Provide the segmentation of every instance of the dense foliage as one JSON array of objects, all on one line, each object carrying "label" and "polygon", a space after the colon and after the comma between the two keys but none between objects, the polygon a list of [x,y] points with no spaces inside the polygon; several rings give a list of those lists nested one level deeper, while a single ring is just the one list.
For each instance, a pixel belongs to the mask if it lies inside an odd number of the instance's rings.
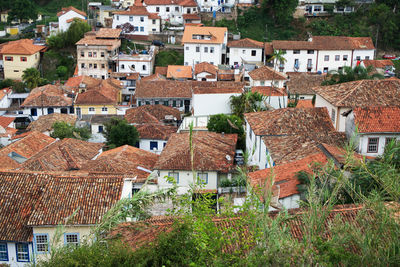
[{"label": "dense foliage", "polygon": [[243,126],[243,122],[239,117],[235,115],[217,114],[215,115],[211,115],[209,121],[207,125],[207,129],[210,131],[220,133],[234,133],[238,134],[238,148],[244,149],[245,147],[245,136]]},{"label": "dense foliage", "polygon": [[139,141],[139,134],[137,130],[133,125],[129,125],[125,120],[118,118],[112,118],[109,122],[105,123],[105,132],[103,133],[106,138],[108,148],[113,148],[118,147],[124,145],[136,146]]},{"label": "dense foliage", "polygon": [[267,97],[260,94],[261,93],[255,92],[245,92],[238,96],[231,96],[230,101],[230,106],[233,114],[243,120],[244,119],[244,115],[245,113],[261,111],[269,109],[266,107],[267,101]]},{"label": "dense foliage", "polygon": [[70,46],[76,47],[75,46],[76,42],[78,42],[83,37],[85,33],[91,30],[91,28],[89,24],[85,21],[79,20],[80,19],[75,19],[73,23],[70,25],[69,29],[65,32],[58,33],[57,35],[51,36],[47,39],[47,43],[51,48],[60,49]]},{"label": "dense foliage", "polygon": [[53,125],[53,132],[51,133],[51,137],[56,138],[62,139],[67,138],[71,138],[83,140],[88,140],[91,136],[90,130],[87,128],[81,127],[83,128],[75,127],[65,122],[59,121],[61,122],[55,122]]},{"label": "dense foliage", "polygon": [[5,5],[11,9],[9,13],[8,14],[8,20],[9,22],[15,19],[20,20],[20,21],[32,19],[32,20],[36,20],[38,17],[38,12],[37,7],[33,1],[29,0],[15,0],[11,1],[7,1],[10,3]]},{"label": "dense foliage", "polygon": [[322,85],[331,85],[336,84],[353,81],[371,79],[382,79],[385,77],[384,76],[378,73],[372,73],[374,67],[370,66],[366,68],[365,68],[359,65],[353,68],[349,66],[346,66],[341,69],[337,71],[332,71],[328,73],[327,79],[325,79],[322,83]]}]

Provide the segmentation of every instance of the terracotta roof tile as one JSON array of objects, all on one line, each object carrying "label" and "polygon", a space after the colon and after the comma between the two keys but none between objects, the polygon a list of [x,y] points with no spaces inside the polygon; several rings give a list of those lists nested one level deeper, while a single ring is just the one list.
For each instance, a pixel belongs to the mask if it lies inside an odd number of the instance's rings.
[{"label": "terracotta roof tile", "polygon": [[155,124],[143,124],[135,126],[136,127],[138,132],[139,132],[140,139],[164,140],[168,140],[171,135],[177,132],[178,128],[178,127],[159,124]]},{"label": "terracotta roof tile", "polygon": [[371,37],[357,37],[335,36],[314,36],[311,41],[280,41],[276,40],[272,41],[272,45],[275,50],[308,50],[312,49],[319,50],[355,50],[353,49],[362,50],[370,50],[375,49]]},{"label": "terracotta roof tile", "polygon": [[192,68],[191,66],[173,65],[169,65],[167,68],[167,78],[180,79],[191,79],[192,77]]},{"label": "terracotta roof tile", "polygon": [[357,125],[359,133],[380,133],[391,132],[400,133],[400,107],[367,107],[365,108],[357,108],[353,109],[355,124]]},{"label": "terracotta roof tile", "polygon": [[198,14],[194,13],[189,13],[191,14],[183,14],[183,19],[186,20],[201,20],[201,18]]},{"label": "terracotta roof tile", "polygon": [[56,140],[46,135],[36,131],[32,131],[34,132],[29,132],[23,137],[19,140],[16,141],[1,149],[0,150],[0,154],[1,158],[0,163],[0,169],[4,170],[17,168],[21,165],[16,160],[12,159],[9,155],[14,154],[14,153],[28,159],[40,151],[47,146]]},{"label": "terracotta roof tile", "polygon": [[[234,159],[237,138],[237,134],[225,134],[225,135],[212,132],[202,131],[195,131],[192,136],[194,151],[194,169],[200,171],[217,171],[225,173],[230,172],[234,167],[233,159]],[[154,168],[158,170],[191,170],[191,160],[189,144],[189,133],[176,133],[171,136],[161,154],[159,159]]]},{"label": "terracotta roof tile", "polygon": [[26,107],[65,107],[72,106],[72,98],[65,96],[65,93],[61,86],[58,86],[50,84],[32,89],[29,95],[24,101],[21,106]]},{"label": "terracotta roof tile", "polygon": [[130,6],[129,9],[121,11],[114,11],[113,14],[124,15],[133,15],[133,16],[137,15],[148,16],[149,14],[149,13],[146,8],[147,7],[141,6],[133,5],[135,6]]},{"label": "terracotta roof tile", "polygon": [[158,159],[160,155],[127,145],[125,145],[120,147],[106,151],[100,154],[97,158],[93,160],[89,160],[83,164],[81,170],[84,170],[92,172],[100,172],[117,173],[128,174],[134,177],[137,176],[136,182],[144,182],[149,175],[150,174],[142,170],[138,169],[138,166],[152,171],[154,166]]},{"label": "terracotta roof tile", "polygon": [[76,17],[66,20],[67,23],[70,23],[74,21],[74,20],[87,21],[85,19],[77,18],[79,17]]},{"label": "terracotta roof tile", "polygon": [[183,1],[179,1],[179,5],[187,7],[197,7],[198,5],[196,1],[192,0],[181,0]]},{"label": "terracotta roof tile", "polygon": [[257,92],[265,96],[287,96],[287,93],[286,93],[284,88],[278,88],[270,86],[253,86],[251,89],[252,92]]},{"label": "terracotta roof tile", "polygon": [[94,35],[92,32],[88,32],[91,34],[85,34],[85,36],[75,44],[78,46],[81,45],[85,46],[86,45],[103,46],[107,46],[108,51],[111,51],[121,46],[121,40],[117,39],[112,39],[96,38],[96,33],[98,32],[94,32]]},{"label": "terracotta roof tile", "polygon": [[195,69],[194,72],[196,75],[203,72],[206,72],[213,75],[217,75],[218,68],[214,65],[207,62],[202,62],[200,63],[195,65]]},{"label": "terracotta roof tile", "polygon": [[12,54],[23,55],[32,55],[46,48],[46,46],[35,45],[33,44],[33,40],[27,39],[22,39],[15,41],[11,41],[5,44],[1,47],[0,54],[9,54],[14,55]]},{"label": "terracotta roof tile", "polygon": [[325,80],[326,76],[327,75],[311,74],[299,72],[288,72],[287,74],[289,79],[286,83],[288,89],[291,95],[313,95],[316,93],[311,89],[314,87],[320,86],[323,81]]},{"label": "terracotta roof tile", "polygon": [[[190,26],[186,26],[184,32],[183,38],[182,39],[182,43],[208,43],[221,44],[224,42],[224,38],[228,31],[226,27],[204,27]],[[206,39],[202,39],[202,40],[197,39],[193,39],[193,35],[200,35],[211,36],[210,40]]]},{"label": "terracotta roof tile", "polygon": [[97,105],[106,104],[111,104],[115,105],[118,103],[120,90],[122,89],[122,85],[120,85],[120,81],[112,79],[105,80],[101,80],[100,86],[93,86],[95,87],[87,86],[86,91],[78,94],[74,104],[93,104]]},{"label": "terracotta roof tile", "polygon": [[363,60],[362,62],[364,63],[365,67],[371,66],[375,68],[385,68],[387,66],[394,66],[394,64],[392,60]]},{"label": "terracotta roof tile", "polygon": [[63,7],[61,11],[57,13],[57,15],[58,17],[65,14],[66,13],[70,11],[73,11],[85,17],[87,17],[87,14],[83,11],[79,10],[72,6],[68,6],[70,7]]},{"label": "terracotta roof tile", "polygon": [[128,109],[126,112],[125,117],[128,123],[134,124],[155,123],[161,122],[165,120],[166,116],[172,116],[172,118],[176,118],[177,120],[181,119],[180,111],[177,109],[172,107],[161,105],[145,105],[135,108]]},{"label": "terracotta roof tile", "polygon": [[137,85],[135,95],[136,98],[155,98],[153,97],[162,98],[191,98],[192,94],[191,89],[189,84],[181,81],[174,81],[170,80],[160,81],[149,81],[142,79]]},{"label": "terracotta roof tile", "polygon": [[283,74],[274,70],[271,68],[266,66],[262,66],[262,67],[255,69],[249,72],[249,76],[254,80],[276,80],[274,81],[283,80],[287,80],[288,78]]},{"label": "terracotta roof tile", "polygon": [[15,120],[15,117],[10,117],[0,116],[0,126],[5,129],[7,127]]},{"label": "terracotta roof tile", "polygon": [[313,108],[314,106],[311,99],[299,99],[297,103],[296,108]]},{"label": "terracotta roof tile", "polygon": [[114,39],[119,38],[122,31],[122,29],[118,29],[104,28],[100,28],[96,33],[96,37],[99,38],[107,38]]},{"label": "terracotta roof tile", "polygon": [[53,124],[56,122],[65,122],[71,125],[75,125],[77,118],[75,115],[64,114],[56,113],[52,113],[54,114],[44,115],[40,116],[36,121],[31,122],[27,128],[28,131],[37,131],[42,132],[51,131],[53,128]]},{"label": "terracotta roof tile", "polygon": [[10,88],[2,88],[4,89],[0,89],[0,100],[2,99],[7,95],[11,93],[12,93],[12,89]]},{"label": "terracotta roof tile", "polygon": [[228,47],[232,47],[247,48],[262,48],[264,47],[264,43],[248,38],[243,38],[245,39],[236,40],[228,42]]},{"label": "terracotta roof tile", "polygon": [[272,44],[272,42],[265,42],[264,45],[264,51],[265,55],[272,55],[274,51]]},{"label": "terracotta roof tile", "polygon": [[241,94],[242,93],[244,89],[245,83],[240,82],[226,81],[209,82],[203,81],[193,81],[191,83],[192,85],[192,89],[194,94],[233,94],[233,93],[237,94]]},{"label": "terracotta roof tile", "polygon": [[165,77],[159,73],[157,73],[141,78],[141,81],[162,81],[166,80],[166,77]]},{"label": "terracotta roof tile", "polygon": [[400,80],[396,79],[385,79],[383,80],[362,80],[350,82],[327,86],[314,87],[313,90],[324,99],[335,106],[340,107],[350,107],[354,108],[358,107],[381,106],[400,106],[400,102],[398,100],[400,97]]},{"label": "terracotta roof tile", "polygon": [[155,69],[155,74],[159,74],[165,76],[167,76],[167,71],[168,67],[156,66]]},{"label": "terracotta roof tile", "polygon": [[33,156],[22,164],[21,168],[25,170],[40,171],[64,171],[80,169],[85,162],[92,159],[99,154],[103,144],[101,143],[92,143],[75,139],[65,138],[49,145]]}]

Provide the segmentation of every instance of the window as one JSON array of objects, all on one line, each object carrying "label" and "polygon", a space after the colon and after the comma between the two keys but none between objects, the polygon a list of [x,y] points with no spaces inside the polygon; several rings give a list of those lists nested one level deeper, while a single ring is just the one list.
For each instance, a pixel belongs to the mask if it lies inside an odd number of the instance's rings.
[{"label": "window", "polygon": [[141,33],[142,32],[144,32],[144,27],[142,25],[140,28]]},{"label": "window", "polygon": [[116,19],[117,17],[117,20],[119,20],[119,16],[117,15]]},{"label": "window", "polygon": [[155,100],[155,105],[159,105],[159,101],[157,100]]},{"label": "window", "polygon": [[133,63],[131,66],[132,69],[135,69],[135,65]]},{"label": "window", "polygon": [[95,108],[94,107],[90,107],[88,108],[89,112],[95,112]]},{"label": "window", "polygon": [[176,100],[173,100],[172,106],[175,107],[177,106]]},{"label": "window", "polygon": [[170,10],[170,8],[168,7],[166,7],[166,12],[169,12]]},{"label": "window", "polygon": [[324,67],[323,71],[324,73],[328,73],[328,67]]},{"label": "window", "polygon": [[97,69],[97,64],[94,64],[94,69]]},{"label": "window", "polygon": [[156,7],[156,12],[159,12],[160,11],[160,7]]},{"label": "window", "polygon": [[260,85],[263,86],[265,85],[265,81],[260,81]]},{"label": "window", "polygon": [[347,61],[348,57],[348,55],[343,55],[343,61]]},{"label": "window", "polygon": [[124,64],[121,64],[121,69],[125,69],[125,68]]},{"label": "window", "polygon": [[97,52],[93,52],[93,57],[97,57]]},{"label": "window", "polygon": [[179,12],[177,11],[179,11],[179,7],[175,7],[175,11]]},{"label": "window", "polygon": [[47,114],[53,114],[54,112],[54,108],[47,108]]},{"label": "window", "polygon": [[156,141],[150,141],[150,149],[151,151],[156,150],[158,150],[158,142]]},{"label": "window", "polygon": [[307,54],[314,54],[314,50],[307,50]]},{"label": "window", "polygon": [[102,107],[101,111],[104,112],[108,112],[108,108],[106,107]]},{"label": "window", "polygon": [[105,68],[105,64],[101,64],[101,68],[104,69]]},{"label": "window", "polygon": [[359,57],[358,55],[356,58],[357,61],[360,61],[361,59],[360,55]]},{"label": "window", "polygon": [[83,63],[81,63],[81,68],[85,68],[85,64]]},{"label": "window", "polygon": [[208,184],[208,173],[197,173],[198,182],[201,184]]},{"label": "window", "polygon": [[22,57],[20,58],[22,62],[26,62],[27,61],[27,57]]},{"label": "window", "polygon": [[307,67],[310,68],[312,67],[312,59],[308,59],[307,62]]},{"label": "window", "polygon": [[140,17],[140,21],[143,22],[144,22],[144,17]]},{"label": "window", "polygon": [[8,258],[8,252],[7,243],[0,243],[0,261],[6,261],[10,260]]},{"label": "window", "polygon": [[146,70],[146,65],[143,65],[142,68],[144,70]]},{"label": "window", "polygon": [[99,125],[98,128],[98,133],[103,133],[104,129],[105,128],[101,125]]},{"label": "window", "polygon": [[299,59],[295,59],[294,62],[294,68],[298,69],[299,67]]},{"label": "window", "polygon": [[251,56],[256,56],[256,50],[251,50]]},{"label": "window", "polygon": [[140,30],[139,29],[137,26],[136,26],[134,26],[134,30],[135,32]]},{"label": "window", "polygon": [[315,12],[319,12],[322,11],[322,6],[314,6],[314,10]]},{"label": "window", "polygon": [[79,244],[79,234],[77,233],[65,233],[64,236],[64,243],[65,245],[69,245],[78,246]]},{"label": "window", "polygon": [[156,20],[154,19],[152,19],[152,24],[156,24]]},{"label": "window", "polygon": [[379,139],[377,138],[368,138],[368,142],[367,153],[377,153],[378,151],[378,147]]},{"label": "window", "polygon": [[186,45],[185,50],[189,50],[189,46],[187,46]]},{"label": "window", "polygon": [[163,105],[166,106],[170,105],[169,104],[169,101],[163,101]]},{"label": "window", "polygon": [[92,57],[92,52],[88,52],[88,57]]},{"label": "window", "polygon": [[5,58],[6,61],[13,61],[13,57],[7,56]]},{"label": "window", "polygon": [[145,105],[150,105],[150,101],[145,101]]},{"label": "window", "polygon": [[48,234],[35,234],[34,238],[35,242],[36,252],[39,253],[45,253],[49,252],[49,243]]},{"label": "window", "polygon": [[196,52],[200,52],[200,47],[198,45],[196,48]]},{"label": "window", "polygon": [[329,55],[325,55],[324,57],[324,61],[329,61]]},{"label": "window", "polygon": [[80,56],[83,57],[84,57],[84,53],[85,52],[81,51]]},{"label": "window", "polygon": [[210,53],[214,53],[214,47],[210,47]]},{"label": "window", "polygon": [[28,262],[29,260],[29,251],[28,244],[24,243],[17,243],[16,246],[17,261],[20,262]]},{"label": "window", "polygon": [[133,21],[133,16],[129,16],[129,21]]},{"label": "window", "polygon": [[340,59],[340,55],[335,55],[335,61],[339,61]]},{"label": "window", "polygon": [[246,50],[242,50],[242,54],[246,54]]},{"label": "window", "polygon": [[204,52],[207,53],[208,53],[208,47],[204,47]]},{"label": "window", "polygon": [[333,109],[331,111],[331,119],[333,123],[334,124],[335,124],[336,116],[336,111],[337,110]]},{"label": "window", "polygon": [[385,139],[385,146],[386,146],[391,142],[394,140],[396,140],[396,138],[392,137],[388,137],[386,138]]},{"label": "window", "polygon": [[[179,173],[177,172],[168,172],[168,177],[174,178],[174,179],[178,185],[179,183]],[[171,184],[173,183],[171,182],[167,182]]]},{"label": "window", "polygon": [[92,68],[93,66],[94,65],[90,63],[89,66],[89,68]]},{"label": "window", "polygon": [[300,54],[300,50],[293,50],[293,54]]},{"label": "window", "polygon": [[369,60],[370,58],[371,57],[367,56],[366,55],[365,60]]},{"label": "window", "polygon": [[210,64],[214,65],[214,62],[210,62]]}]

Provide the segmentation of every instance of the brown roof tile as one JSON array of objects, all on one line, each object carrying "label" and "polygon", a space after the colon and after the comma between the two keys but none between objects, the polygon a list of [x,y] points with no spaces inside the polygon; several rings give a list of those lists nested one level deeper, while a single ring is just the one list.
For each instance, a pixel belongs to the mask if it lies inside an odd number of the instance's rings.
[{"label": "brown roof tile", "polygon": [[146,8],[147,7],[141,6],[133,5],[135,6],[130,6],[129,9],[120,11],[114,11],[113,14],[124,15],[140,15],[144,16],[149,15],[149,13]]},{"label": "brown roof tile", "polygon": [[154,166],[158,159],[160,155],[127,145],[125,145],[120,147],[106,151],[100,154],[97,158],[93,160],[89,160],[83,164],[81,170],[84,170],[92,172],[102,172],[115,173],[128,174],[132,176],[137,176],[136,182],[144,182],[149,175],[150,174],[142,170],[138,169],[138,166],[152,171]]},{"label": "brown roof tile", "polygon": [[15,119],[15,117],[10,117],[0,116],[0,126],[4,128],[8,127]]},{"label": "brown roof tile", "polygon": [[165,120],[166,116],[171,116],[179,121],[181,118],[180,111],[177,109],[172,107],[161,105],[145,105],[135,108],[128,109],[126,112],[125,117],[128,123],[135,124],[156,123],[161,122]]},{"label": "brown roof tile", "polygon": [[85,36],[75,44],[77,45],[81,45],[85,46],[86,45],[103,46],[107,46],[108,51],[111,51],[121,46],[121,40],[117,39],[106,39],[99,37],[101,38],[96,38],[96,31],[95,34],[85,34]]},{"label": "brown roof tile", "polygon": [[9,54],[14,55],[12,54],[23,55],[32,55],[46,48],[46,46],[35,45],[33,44],[33,40],[27,39],[22,39],[15,41],[11,41],[5,44],[1,47],[0,54]]},{"label": "brown roof tile", "polygon": [[70,7],[63,7],[61,11],[57,13],[57,15],[58,17],[62,15],[63,15],[69,11],[73,11],[85,17],[88,15],[83,11],[79,10],[72,6],[68,6]]},{"label": "brown roof tile", "polygon": [[72,105],[72,98],[67,97],[64,91],[61,86],[58,86],[50,84],[32,89],[29,95],[22,104],[21,106],[26,107],[67,107]]},{"label": "brown roof tile", "polygon": [[167,70],[167,78],[180,79],[184,78],[185,79],[191,79],[192,77],[192,68],[191,66],[173,65],[168,65]]},{"label": "brown roof tile", "polygon": [[274,51],[272,44],[272,42],[266,42],[264,45],[264,51],[265,55],[272,55]]},{"label": "brown roof tile", "polygon": [[105,80],[101,80],[100,86],[93,86],[95,87],[87,86],[86,91],[78,94],[74,104],[93,104],[97,105],[108,104],[116,105],[118,103],[120,90],[122,89],[122,85],[120,85],[120,81],[112,79]]},{"label": "brown roof tile", "polygon": [[228,47],[232,47],[247,48],[262,48],[264,47],[264,43],[249,38],[246,38],[238,40],[228,42]]},{"label": "brown roof tile", "polygon": [[155,69],[155,74],[159,74],[165,76],[167,76],[167,71],[168,67],[158,66],[156,66]]},{"label": "brown roof tile", "polygon": [[103,144],[101,143],[92,143],[75,139],[65,138],[49,145],[33,156],[22,164],[21,168],[25,170],[40,171],[64,171],[80,169],[85,162],[92,159],[99,154]]},{"label": "brown roof tile", "polygon": [[97,38],[101,38],[114,39],[119,38],[120,35],[122,31],[122,29],[117,29],[105,28],[101,28],[96,32],[96,36]]},{"label": "brown roof tile", "polygon": [[392,60],[363,60],[362,62],[364,63],[365,67],[371,66],[375,68],[385,68],[387,66],[394,66],[394,64]]},{"label": "brown roof tile", "polygon": [[194,94],[230,94],[234,93],[238,94],[242,93],[244,89],[245,83],[240,82],[224,81],[211,82],[201,81],[193,81],[191,82],[192,86],[192,89]]},{"label": "brown roof tile", "polygon": [[181,0],[183,1],[179,1],[179,5],[187,7],[197,7],[198,5],[196,1],[192,0]]},{"label": "brown roof tile", "polygon": [[286,74],[289,76],[289,81],[286,82],[287,87],[291,95],[313,95],[316,93],[311,89],[314,87],[320,86],[326,77],[326,75],[312,74],[297,72],[290,72]]},{"label": "brown roof tile", "polygon": [[278,88],[270,86],[253,86],[251,89],[252,92],[257,92],[265,96],[287,96],[287,93],[286,93],[284,88]]},{"label": "brown roof tile", "polygon": [[183,14],[183,19],[186,20],[201,20],[201,18],[198,14],[194,13],[189,13],[191,14]]},{"label": "brown roof tile", "polygon": [[52,113],[54,114],[44,115],[40,116],[36,121],[31,122],[27,128],[28,131],[37,131],[42,132],[51,131],[53,128],[53,124],[56,122],[65,122],[71,125],[75,125],[77,118],[75,115],[64,114],[56,113]]},{"label": "brown roof tile", "polygon": [[[227,32],[228,31],[226,27],[204,27],[190,26],[186,26],[184,32],[183,38],[182,39],[182,43],[199,43],[222,44],[224,41],[224,37]],[[210,40],[204,39],[201,40],[192,38],[193,35],[211,35],[211,39]]]},{"label": "brown roof tile", "polygon": [[140,139],[165,140],[168,140],[171,135],[177,132],[178,128],[179,127],[164,125],[158,123],[156,124],[143,124],[135,126],[136,127],[139,134]]},{"label": "brown roof tile", "polygon": [[314,87],[313,89],[316,93],[335,106],[340,107],[351,107],[353,108],[358,107],[381,106],[400,106],[400,102],[398,100],[400,97],[400,80],[396,79],[385,79],[383,80],[362,80],[350,82],[327,86]]},{"label": "brown roof tile", "polygon": [[[217,171],[225,173],[231,171],[234,167],[233,159],[234,159],[237,138],[237,134],[225,134],[225,135],[212,132],[202,131],[195,131],[192,136],[194,151],[194,169],[200,171]],[[189,133],[176,133],[171,136],[162,152],[158,161],[154,167],[154,169],[161,170],[191,170],[191,160],[189,144]]]},{"label": "brown roof tile", "polygon": [[255,69],[249,72],[249,76],[254,80],[276,80],[274,81],[283,80],[287,80],[288,78],[283,74],[274,70],[271,68],[266,66],[262,66],[262,67]]},{"label": "brown roof tile", "polygon": [[207,62],[202,62],[200,63],[195,65],[195,69],[194,72],[196,75],[203,72],[206,72],[213,75],[217,75],[218,68],[214,65]]},{"label": "brown roof tile", "polygon": [[359,133],[378,133],[391,132],[400,133],[400,107],[367,107],[365,108],[357,108],[353,109],[355,124],[357,125]]},{"label": "brown roof tile", "polygon": [[141,78],[141,81],[162,81],[166,80],[166,77],[165,77],[159,73],[157,73]]},{"label": "brown roof tile", "polygon": [[313,108],[314,106],[311,99],[299,99],[297,103],[296,108]]},{"label": "brown roof tile", "polygon": [[179,81],[173,81],[169,80],[161,81],[149,81],[142,79],[137,85],[135,95],[136,98],[178,98],[191,98],[192,94],[190,84],[185,82]]}]

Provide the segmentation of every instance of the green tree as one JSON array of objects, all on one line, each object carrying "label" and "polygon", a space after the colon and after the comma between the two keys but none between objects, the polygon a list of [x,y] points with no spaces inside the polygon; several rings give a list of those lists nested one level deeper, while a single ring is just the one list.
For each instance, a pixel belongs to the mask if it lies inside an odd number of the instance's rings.
[{"label": "green tree", "polygon": [[334,71],[330,72],[329,77],[329,79],[324,80],[322,84],[323,85],[331,85],[336,84],[353,81],[359,80],[372,79],[380,79],[384,78],[383,75],[376,73],[372,74],[370,73],[374,70],[372,66],[367,66],[369,67],[365,68],[359,65],[353,68],[349,66],[346,66],[342,69],[338,71]]},{"label": "green tree", "polygon": [[11,1],[7,0],[0,0],[0,11],[6,11],[10,9],[11,5]]},{"label": "green tree", "polygon": [[86,22],[78,19],[74,19],[67,32],[66,31],[66,36],[65,40],[68,45],[75,46],[75,43],[79,41],[79,40],[83,38],[85,33],[91,30],[91,29],[90,25]]},{"label": "green tree", "polygon": [[230,101],[230,106],[233,114],[237,116],[241,119],[243,120],[244,118],[244,113],[255,112],[267,110],[266,103],[267,97],[257,92],[247,92],[237,96],[231,96]]},{"label": "green tree", "polygon": [[397,36],[398,35],[399,27],[398,28],[399,17],[394,14],[390,7],[385,4],[373,4],[370,9],[368,19],[370,24],[375,27],[374,33],[377,37],[378,41],[385,47],[391,47],[395,44],[398,45],[399,43]]},{"label": "green tree", "polygon": [[211,116],[207,125],[207,129],[210,131],[220,133],[234,133],[238,134],[238,147],[242,149],[246,148],[245,147],[245,138],[242,119],[235,115],[217,114]]},{"label": "green tree", "polygon": [[22,21],[25,20],[30,20],[28,19],[36,20],[38,16],[38,13],[37,8],[34,2],[35,1],[27,0],[13,0],[15,1],[10,1],[11,3],[11,10],[8,15],[8,21],[11,21],[15,19],[18,19]]},{"label": "green tree", "polygon": [[25,84],[26,84],[27,88],[32,89],[37,87],[40,81],[40,75],[39,71],[35,68],[28,68],[23,71],[22,79]]},{"label": "green tree", "polygon": [[65,66],[58,66],[56,70],[58,76],[62,79],[66,79],[67,77],[68,72],[68,68]]},{"label": "green tree", "polygon": [[293,18],[293,13],[295,12],[296,8],[298,5],[298,1],[296,0],[263,0],[262,3],[262,8],[263,10],[266,14],[266,16],[270,16],[274,21],[275,23],[279,25],[283,25],[290,22]]},{"label": "green tree", "polygon": [[110,120],[109,122],[105,123],[105,130],[104,135],[106,138],[108,147],[111,148],[120,147],[118,146],[127,145],[136,146],[139,139],[139,134],[137,130],[133,125],[129,125],[126,120],[115,117]]},{"label": "green tree", "polygon": [[0,82],[0,89],[7,88],[7,87],[11,87],[14,83],[14,81],[10,79],[6,79],[1,81]]},{"label": "green tree", "polygon": [[75,127],[65,122],[61,121],[53,123],[53,132],[51,133],[51,137],[56,138],[62,139],[67,138],[71,138],[83,140],[87,140],[91,137],[90,130],[87,128],[81,128]]}]

